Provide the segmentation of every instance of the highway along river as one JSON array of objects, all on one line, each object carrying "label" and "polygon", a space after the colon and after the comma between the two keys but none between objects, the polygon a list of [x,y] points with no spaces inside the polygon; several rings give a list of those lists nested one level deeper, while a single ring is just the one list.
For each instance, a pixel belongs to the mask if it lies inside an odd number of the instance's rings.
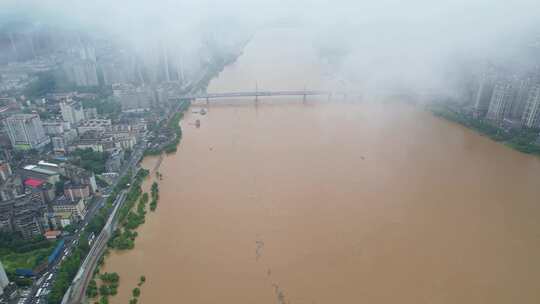
[{"label": "highway along river", "polygon": [[[267,98],[256,103],[249,99],[210,104],[205,116],[190,112],[182,122],[184,137],[177,153],[166,157],[161,164],[160,199],[157,212],[148,214],[146,223],[139,230],[135,250],[111,254],[104,271],[117,271],[121,277],[119,293],[111,303],[127,303],[141,274],[148,278],[142,289],[140,303],[245,304],[432,303],[464,304],[495,303],[540,303],[540,161],[493,142],[466,129],[433,116],[419,107],[398,102],[382,102],[371,100],[307,100],[304,104],[301,97]],[[324,89],[325,72],[309,42],[291,30],[273,30],[258,34],[235,64],[230,66],[210,85],[209,92],[248,91],[255,88],[275,90]],[[157,159],[148,157],[143,163],[151,168]],[[199,129],[193,124],[198,118],[201,124]]]}]

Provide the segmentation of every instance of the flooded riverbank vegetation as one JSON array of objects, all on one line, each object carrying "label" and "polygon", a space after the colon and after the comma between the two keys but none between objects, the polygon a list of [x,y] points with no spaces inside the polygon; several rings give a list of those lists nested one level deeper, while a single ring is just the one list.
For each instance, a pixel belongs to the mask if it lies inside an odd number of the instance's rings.
[{"label": "flooded riverbank vegetation", "polygon": [[444,105],[431,105],[429,108],[434,115],[459,124],[476,131],[490,138],[495,141],[503,143],[512,148],[521,152],[529,154],[540,155],[540,146],[537,140],[540,129],[520,128],[505,129],[493,124],[486,120],[477,119],[468,114],[462,113]]},{"label": "flooded riverbank vegetation", "polygon": [[[48,296],[49,303],[61,303],[64,294],[68,289],[80,266],[83,262],[90,249],[88,242],[88,235],[93,234],[97,235],[101,232],[107,221],[109,215],[114,207],[114,203],[122,190],[129,188],[131,178],[132,174],[128,173],[120,180],[107,199],[104,205],[88,224],[74,249],[73,254],[68,257],[61,265],[58,272],[58,278],[54,283],[51,292]],[[140,170],[137,174],[135,181],[141,180],[148,175],[148,170]],[[98,267],[103,263],[103,257],[101,257]],[[130,193],[139,191],[131,189]]]},{"label": "flooded riverbank vegetation", "polygon": [[[100,274],[101,268],[105,262],[105,257],[109,255],[111,249],[116,250],[127,250],[135,248],[135,240],[138,234],[135,230],[145,222],[146,209],[149,199],[148,193],[143,193],[142,188],[142,182],[149,174],[149,170],[144,169],[140,169],[135,177],[130,189],[122,206],[118,211],[118,228],[114,231],[113,235],[107,244],[108,248],[98,261],[98,265],[90,282],[86,292],[87,297],[93,299],[100,299],[95,303],[103,304],[108,303],[110,296],[116,295],[118,290],[120,277],[116,272]],[[95,278],[99,278],[100,282],[99,285]]]},{"label": "flooded riverbank vegetation", "polygon": [[151,192],[152,200],[150,204],[150,209],[151,211],[155,211],[156,210],[159,197],[159,187],[157,182],[153,182],[151,189]]},{"label": "flooded riverbank vegetation", "polygon": [[[149,173],[149,171],[145,169],[140,169],[134,181],[131,189],[127,195],[126,200],[118,212],[118,228],[107,245],[111,248],[121,250],[132,249],[134,246],[134,242],[137,235],[135,229],[144,223],[146,212],[145,208],[148,201],[148,194],[143,195],[141,186],[143,179],[147,177]],[[136,210],[133,210],[137,201],[138,203]]]}]

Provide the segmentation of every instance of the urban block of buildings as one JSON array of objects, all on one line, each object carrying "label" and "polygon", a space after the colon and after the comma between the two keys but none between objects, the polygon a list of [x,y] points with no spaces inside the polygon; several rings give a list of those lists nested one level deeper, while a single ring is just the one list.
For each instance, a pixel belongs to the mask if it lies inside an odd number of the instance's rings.
[{"label": "urban block of buildings", "polygon": [[[62,164],[57,164],[41,161],[32,165],[27,165],[20,169],[14,171],[8,163],[1,161],[0,166],[0,231],[15,232],[26,238],[30,238],[44,234],[47,230],[56,230],[84,219],[87,213],[88,203],[98,190],[94,173],[66,163]],[[61,180],[65,180],[64,186],[60,194],[55,186]]]}]

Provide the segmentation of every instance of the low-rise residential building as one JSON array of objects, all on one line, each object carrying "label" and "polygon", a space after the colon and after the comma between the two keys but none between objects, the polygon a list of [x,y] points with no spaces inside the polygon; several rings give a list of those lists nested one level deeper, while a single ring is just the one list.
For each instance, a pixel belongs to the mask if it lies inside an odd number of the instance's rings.
[{"label": "low-rise residential building", "polygon": [[94,173],[73,165],[65,164],[64,167],[65,173],[65,177],[70,180],[73,184],[82,185],[88,185],[92,194],[96,192],[98,188],[96,182]]},{"label": "low-rise residential building", "polygon": [[87,185],[74,184],[70,182],[68,182],[64,184],[64,196],[72,200],[82,199],[86,199],[90,197],[92,193],[90,189],[90,185],[86,184]]},{"label": "low-rise residential building", "polygon": [[55,227],[57,229],[61,229],[78,221],[78,218],[71,212],[53,212],[53,216],[51,217],[51,221]]},{"label": "low-rise residential building", "polygon": [[80,149],[84,150],[86,149],[90,149],[95,152],[105,152],[109,147],[109,149],[113,147],[114,147],[114,143],[112,141],[108,141],[105,139],[80,139],[79,141],[75,142],[72,146],[70,151],[75,151],[73,150]]},{"label": "low-rise residential building", "polygon": [[132,125],[128,124],[122,124],[118,125],[113,125],[107,129],[104,133],[106,136],[110,136],[114,139],[115,147],[120,148],[126,150],[131,150],[137,144],[140,133],[134,129]]},{"label": "low-rise residential building", "polygon": [[90,149],[96,152],[105,152],[114,149],[115,143],[113,137],[109,135],[105,135],[104,133],[93,130],[92,131],[88,131],[83,135],[72,145],[72,150],[79,149]]},{"label": "low-rise residential building", "polygon": [[87,212],[85,200],[81,198],[76,199],[72,200],[65,196],[60,196],[53,201],[51,205],[53,210],[55,214],[62,213],[70,213],[75,216],[79,220],[84,219]]}]

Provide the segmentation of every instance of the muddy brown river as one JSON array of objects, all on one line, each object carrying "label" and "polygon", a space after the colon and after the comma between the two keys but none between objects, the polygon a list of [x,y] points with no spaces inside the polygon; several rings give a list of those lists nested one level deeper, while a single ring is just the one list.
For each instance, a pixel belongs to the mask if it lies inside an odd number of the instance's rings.
[{"label": "muddy brown river", "polygon": [[[263,98],[256,104],[251,100],[211,103],[205,116],[189,112],[182,122],[184,137],[177,153],[166,157],[161,164],[160,199],[157,211],[149,214],[139,233],[134,250],[111,254],[106,263],[105,271],[117,271],[121,277],[119,293],[110,303],[127,303],[140,275],[146,275],[147,281],[142,288],[140,303],[245,304],[430,303],[464,304],[495,303],[540,303],[540,161],[536,158],[519,153],[457,125],[435,117],[421,107],[404,103],[375,100],[318,100],[294,98]],[[238,61],[212,82],[209,91],[268,89],[324,88],[327,78],[309,41],[298,39],[298,33],[288,30],[273,30],[256,35]],[[143,165],[152,169],[157,158],[147,158]],[[200,129],[193,126],[196,119],[201,121]]]}]

